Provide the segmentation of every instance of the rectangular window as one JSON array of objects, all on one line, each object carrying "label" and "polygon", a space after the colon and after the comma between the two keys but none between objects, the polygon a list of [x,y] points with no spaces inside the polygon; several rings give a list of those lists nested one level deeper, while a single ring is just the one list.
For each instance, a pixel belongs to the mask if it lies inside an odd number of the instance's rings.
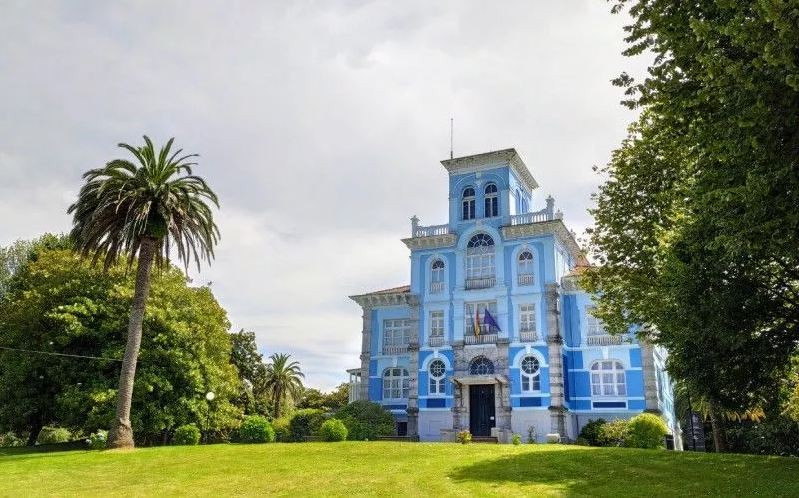
[{"label": "rectangular window", "polygon": [[519,308],[520,325],[519,332],[536,332],[536,319],[535,304],[522,304]]},{"label": "rectangular window", "polygon": [[475,335],[475,310],[479,316],[480,334],[489,334],[498,332],[496,328],[485,324],[485,312],[487,309],[497,322],[498,317],[495,300],[488,302],[483,302],[465,303],[464,320],[465,335]]},{"label": "rectangular window", "polygon": [[383,340],[383,347],[401,347],[409,345],[411,331],[409,319],[388,319],[384,321]]},{"label": "rectangular window", "polygon": [[586,332],[587,336],[593,336],[606,335],[602,322],[591,313],[595,310],[595,307],[587,307],[585,316],[586,318]]},{"label": "rectangular window", "polygon": [[430,311],[430,337],[442,337],[444,334],[444,311]]}]

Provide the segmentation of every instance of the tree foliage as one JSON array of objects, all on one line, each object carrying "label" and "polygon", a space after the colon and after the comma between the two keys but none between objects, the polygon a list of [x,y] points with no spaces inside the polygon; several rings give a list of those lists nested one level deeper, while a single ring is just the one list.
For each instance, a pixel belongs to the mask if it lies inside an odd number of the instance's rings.
[{"label": "tree foliage", "polygon": [[593,257],[602,265],[585,274],[584,285],[601,296],[597,312],[612,331],[625,331],[630,324],[645,323],[644,333],[670,351],[669,372],[690,383],[691,392],[722,408],[745,410],[756,406],[784,373],[797,351],[799,316],[799,155],[799,1],[793,0],[672,2],[665,0],[620,0],[614,7],[615,12],[628,7],[633,21],[628,27],[626,55],[655,54],[647,78],[638,83],[624,73],[614,83],[626,89],[626,105],[640,111],[640,118],[631,126],[629,135],[601,172],[608,177],[596,196],[595,226],[590,235]]},{"label": "tree foliage", "polygon": [[[125,347],[125,329],[132,297],[132,276],[123,264],[114,264],[106,271],[93,267],[67,249],[40,249],[12,278],[9,291],[0,300],[0,346],[29,350],[109,358],[105,360],[47,355],[0,350],[0,428],[20,433],[37,432],[45,425],[56,425],[88,433],[111,426],[114,415],[119,362]],[[154,275],[138,364],[139,373],[133,394],[133,425],[140,443],[162,442],[178,426],[193,422],[202,429],[227,430],[237,424],[240,411],[229,402],[239,389],[235,368],[229,361],[231,351],[226,313],[219,305],[208,287],[191,287],[181,270],[168,266]],[[216,399],[210,403],[204,398],[207,391],[215,391]]]},{"label": "tree foliage", "polygon": [[235,403],[248,415],[269,415],[271,411],[271,398],[267,383],[267,368],[263,361],[263,356],[259,353],[254,332],[242,330],[230,335],[232,347],[231,362],[237,369],[241,383],[238,396]]},{"label": "tree foliage", "polygon": [[300,398],[303,388],[302,381],[304,377],[298,362],[291,359],[291,355],[280,353],[275,353],[270,356],[270,362],[266,368],[266,387],[272,395],[273,418],[280,418],[281,414],[281,408],[288,402],[292,403]]}]

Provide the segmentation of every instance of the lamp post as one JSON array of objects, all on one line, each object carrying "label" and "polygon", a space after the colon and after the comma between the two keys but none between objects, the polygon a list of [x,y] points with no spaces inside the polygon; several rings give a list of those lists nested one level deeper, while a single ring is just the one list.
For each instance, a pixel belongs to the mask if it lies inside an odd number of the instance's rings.
[{"label": "lamp post", "polygon": [[208,407],[206,425],[205,443],[208,444],[208,436],[210,432],[211,405],[211,403],[215,398],[215,393],[212,391],[208,391],[205,396],[208,403]]}]

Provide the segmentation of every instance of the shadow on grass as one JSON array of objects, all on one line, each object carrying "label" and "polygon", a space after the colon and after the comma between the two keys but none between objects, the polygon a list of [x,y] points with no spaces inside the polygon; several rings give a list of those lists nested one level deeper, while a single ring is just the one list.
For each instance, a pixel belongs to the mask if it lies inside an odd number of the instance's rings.
[{"label": "shadow on grass", "polygon": [[614,448],[563,447],[530,451],[528,447],[520,446],[518,454],[486,459],[454,469],[448,476],[456,482],[513,483],[524,485],[537,485],[569,495],[588,495],[617,496],[621,495],[652,496],[698,494],[793,496],[799,495],[799,459],[726,454],[722,455]]}]

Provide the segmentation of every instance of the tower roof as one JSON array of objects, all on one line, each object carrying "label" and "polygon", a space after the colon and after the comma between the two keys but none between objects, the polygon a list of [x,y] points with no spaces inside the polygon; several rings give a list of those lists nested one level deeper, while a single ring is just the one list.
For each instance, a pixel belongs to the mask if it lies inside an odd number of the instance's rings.
[{"label": "tower roof", "polygon": [[441,162],[450,175],[474,172],[493,168],[507,164],[526,187],[531,191],[539,186],[527,167],[517,152],[514,148],[506,149],[443,160]]}]

